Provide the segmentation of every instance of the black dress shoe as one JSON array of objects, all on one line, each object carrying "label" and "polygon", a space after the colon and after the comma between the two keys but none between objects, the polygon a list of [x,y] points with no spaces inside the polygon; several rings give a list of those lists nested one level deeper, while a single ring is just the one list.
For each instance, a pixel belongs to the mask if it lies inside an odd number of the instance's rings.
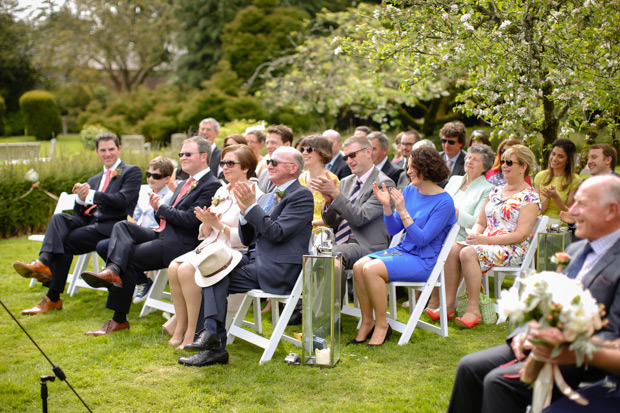
[{"label": "black dress shoe", "polygon": [[205,330],[200,331],[198,338],[194,342],[183,347],[183,350],[194,351],[217,350],[221,348],[221,342],[220,337],[216,334],[209,331]]},{"label": "black dress shoe", "polygon": [[383,342],[379,344],[367,344],[367,347],[377,347],[383,345],[390,337],[393,331],[390,325],[388,325],[388,329],[384,338]]},{"label": "black dress shoe", "polygon": [[361,341],[357,341],[355,338],[348,342],[347,345],[357,345],[362,344],[367,341],[371,338],[374,332],[374,325],[373,328],[371,330],[367,335],[365,339]]},{"label": "black dress shoe", "polygon": [[228,364],[229,360],[229,355],[227,351],[221,352],[215,352],[207,350],[208,351],[202,351],[193,355],[185,357],[181,357],[178,359],[178,363],[184,365],[190,366],[199,367],[217,364],[221,364],[223,365]]},{"label": "black dress shoe", "polygon": [[302,311],[300,310],[294,310],[289,320],[288,324],[289,326],[296,325],[301,325],[302,323],[303,318]]}]

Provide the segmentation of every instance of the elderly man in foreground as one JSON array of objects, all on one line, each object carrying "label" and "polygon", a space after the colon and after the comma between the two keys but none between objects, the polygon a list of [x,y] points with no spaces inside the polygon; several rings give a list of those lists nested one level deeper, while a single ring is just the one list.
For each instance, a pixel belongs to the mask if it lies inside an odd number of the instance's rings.
[{"label": "elderly man in foreground", "polygon": [[239,231],[239,235],[243,244],[248,246],[248,251],[241,256],[236,266],[234,257],[222,261],[225,263],[210,275],[211,277],[222,276],[226,271],[231,273],[211,284],[208,280],[204,280],[203,289],[204,329],[194,343],[185,346],[184,349],[199,352],[191,356],[179,358],[178,363],[190,366],[203,366],[228,363],[229,357],[225,347],[227,335],[225,325],[227,306],[227,295],[237,293],[242,293],[259,288],[266,292],[276,294],[289,294],[293,288],[301,271],[303,254],[307,254],[313,219],[314,200],[311,192],[300,184],[297,178],[303,170],[304,163],[301,153],[290,147],[282,146],[275,150],[268,161],[269,179],[275,186],[274,190],[263,195],[256,201],[255,189],[251,184],[240,182],[233,191],[241,212]]},{"label": "elderly man in foreground", "polygon": [[[578,189],[570,213],[576,220],[576,235],[583,240],[568,246],[567,253],[573,258],[563,272],[571,278],[576,278],[589,290],[597,301],[605,306],[609,323],[595,335],[602,340],[612,340],[620,335],[620,178],[608,175],[589,178]],[[448,412],[524,412],[531,401],[532,390],[519,379],[519,372],[523,366],[525,333],[514,331],[507,340],[507,345],[502,345],[465,356],[459,363]],[[562,366],[562,374],[571,388],[583,381],[596,381],[605,376],[604,372],[592,366],[578,368],[574,365]]]}]

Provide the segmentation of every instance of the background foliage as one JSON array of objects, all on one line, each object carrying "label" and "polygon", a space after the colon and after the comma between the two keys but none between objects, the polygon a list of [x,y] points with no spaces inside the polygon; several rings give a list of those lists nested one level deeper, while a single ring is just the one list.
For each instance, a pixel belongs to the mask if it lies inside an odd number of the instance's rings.
[{"label": "background foliage", "polygon": [[25,92],[20,98],[19,103],[26,125],[28,132],[40,140],[51,139],[61,132],[61,123],[60,112],[53,95],[49,92],[38,90]]}]

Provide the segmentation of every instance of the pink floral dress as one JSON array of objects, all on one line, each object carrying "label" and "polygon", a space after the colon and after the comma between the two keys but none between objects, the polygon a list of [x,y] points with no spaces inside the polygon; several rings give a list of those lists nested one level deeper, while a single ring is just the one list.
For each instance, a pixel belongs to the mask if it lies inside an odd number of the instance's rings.
[{"label": "pink floral dress", "polygon": [[[489,196],[489,200],[485,207],[485,213],[487,221],[487,226],[482,234],[492,236],[514,232],[516,228],[520,210],[523,206],[534,203],[538,205],[540,214],[541,207],[540,198],[537,192],[533,188],[529,187],[508,197],[503,197],[502,192],[505,186],[498,186],[492,190]],[[518,244],[506,245],[473,245],[477,252],[480,265],[482,272],[485,273],[495,266],[517,266],[521,264],[522,260],[530,241],[528,236],[526,240]]]}]

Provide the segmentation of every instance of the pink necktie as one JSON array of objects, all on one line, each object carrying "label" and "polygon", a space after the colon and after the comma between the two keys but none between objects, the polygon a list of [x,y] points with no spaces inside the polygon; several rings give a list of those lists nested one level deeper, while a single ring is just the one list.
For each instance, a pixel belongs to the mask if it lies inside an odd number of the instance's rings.
[{"label": "pink necktie", "polygon": [[[175,201],[172,206],[174,208],[187,192],[192,183],[195,182],[194,178],[190,177],[185,183],[182,187]],[[160,217],[160,226],[157,228],[153,230],[156,232],[162,232],[166,225],[166,221],[164,216]]]},{"label": "pink necktie", "polygon": [[[101,190],[101,192],[105,192],[110,182],[111,172],[111,170],[107,170],[103,173],[105,173],[105,178],[103,186]],[[97,205],[91,205],[90,207],[85,210],[84,215],[91,216],[92,216]]]}]

